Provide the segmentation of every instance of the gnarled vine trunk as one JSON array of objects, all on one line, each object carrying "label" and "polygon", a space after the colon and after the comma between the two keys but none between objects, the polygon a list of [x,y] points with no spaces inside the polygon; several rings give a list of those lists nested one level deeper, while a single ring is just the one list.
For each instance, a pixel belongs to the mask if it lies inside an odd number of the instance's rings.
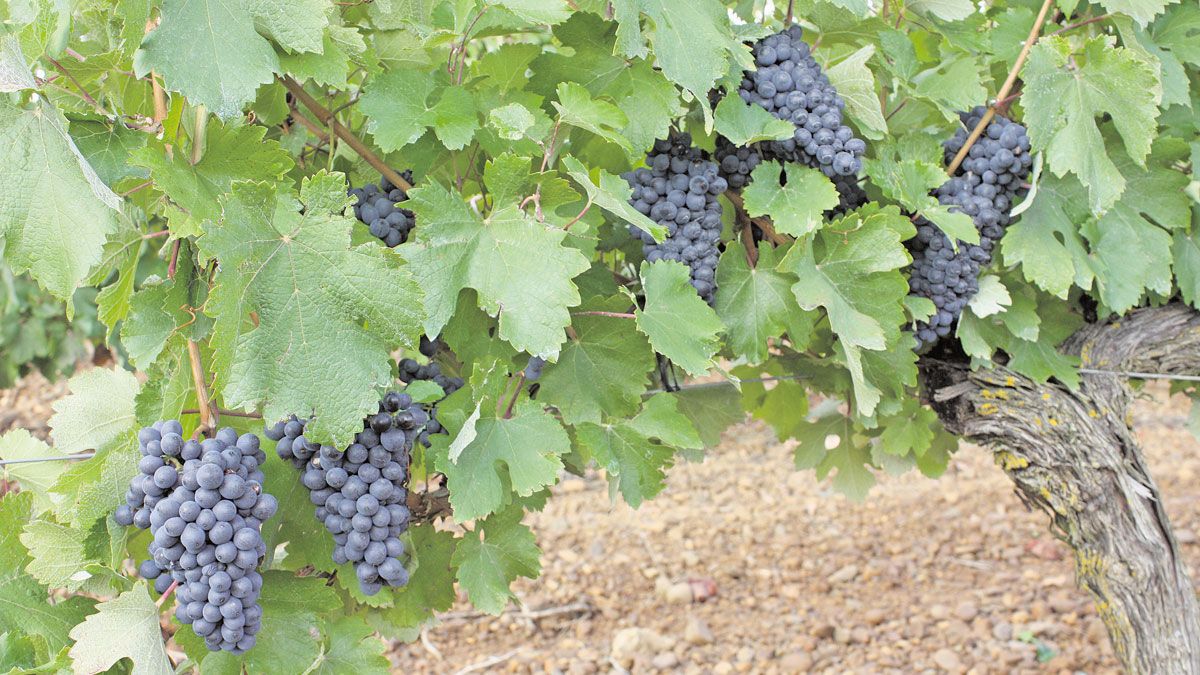
[{"label": "gnarled vine trunk", "polygon": [[[1027,501],[1044,509],[1074,551],[1077,579],[1093,596],[1116,653],[1129,672],[1153,674],[1200,673],[1200,608],[1157,489],[1129,424],[1130,392],[1122,376],[1086,373],[1077,391],[1055,383],[1039,384],[1002,367],[972,372],[964,367],[934,362],[922,365],[929,398],[948,429],[994,450],[996,459]],[[1200,313],[1179,305],[1139,310],[1123,318],[1087,326],[1069,340],[1064,349],[1081,357],[1083,368],[1166,373],[1200,373]]]}]

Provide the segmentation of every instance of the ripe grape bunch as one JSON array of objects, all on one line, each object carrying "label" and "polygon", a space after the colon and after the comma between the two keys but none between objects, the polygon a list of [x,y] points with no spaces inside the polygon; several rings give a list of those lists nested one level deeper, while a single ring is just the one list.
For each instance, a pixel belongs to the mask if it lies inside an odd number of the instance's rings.
[{"label": "ripe grape bunch", "polygon": [[716,164],[702,159],[700,151],[692,146],[690,133],[679,133],[666,140],[657,140],[646,161],[647,166],[622,175],[633,188],[630,202],[636,209],[667,229],[668,237],[661,243],[656,243],[650,233],[633,226],[629,227],[631,235],[641,239],[646,260],[651,263],[661,260],[682,261],[690,267],[691,284],[705,301],[712,305],[715,298],[715,271],[719,256],[718,246],[722,227],[721,215],[722,209],[717,197],[729,187],[727,181],[719,176]]},{"label": "ripe grape bunch", "polygon": [[384,586],[401,587],[408,582],[408,572],[404,565],[405,547],[399,537],[407,530],[411,514],[406,504],[408,468],[412,450],[416,442],[428,443],[428,434],[441,431],[430,410],[405,393],[388,392],[380,402],[378,412],[364,419],[363,430],[345,450],[315,443],[304,436],[306,422],[293,417],[268,429],[265,436],[277,442],[277,453],[302,471],[302,482],[310,491],[310,499],[316,506],[316,516],[333,536],[335,544],[333,559],[336,564],[353,563],[362,593],[375,596]]},{"label": "ripe grape bunch", "polygon": [[[956,253],[947,236],[924,218],[917,219],[917,237],[908,243],[914,259],[910,274],[910,290],[915,295],[932,299],[937,312],[926,321],[918,323],[915,331],[919,351],[926,350],[940,338],[948,335],[963,309],[978,290],[978,278],[981,268],[990,264],[994,250],[1011,219],[1009,213],[1015,200],[1024,193],[1023,182],[1029,173],[1031,164],[1030,142],[1025,128],[997,114],[970,149],[954,176],[936,190],[939,202],[972,217],[981,241],[977,245],[959,241]],[[964,125],[944,146],[946,161],[951,161],[965,143],[970,131],[979,123],[986,111],[984,107],[960,115]]]},{"label": "ripe grape bunch", "polygon": [[256,569],[267,548],[261,536],[261,524],[275,513],[278,503],[272,495],[262,492],[264,476],[259,468],[265,457],[254,434],[239,435],[231,428],[221,428],[212,439],[183,441],[180,422],[172,420],[141,429],[138,435],[140,453],[139,474],[131,480],[125,503],[116,510],[115,518],[120,525],[151,529],[150,559],[139,565],[139,575],[153,581],[157,592],[166,593],[174,582],[177,586],[176,618],[205,640],[207,648],[240,654],[254,646],[263,611],[258,604],[263,578]]},{"label": "ripe grape bunch", "polygon": [[[381,177],[380,184],[368,184],[360,188],[352,188],[347,192],[358,199],[353,208],[356,218],[368,226],[370,233],[382,241],[390,248],[405,242],[415,223],[415,217],[412,211],[396,206],[408,199],[407,193],[401,188],[392,184],[386,177]],[[412,183],[412,170],[400,174],[407,182]]]}]

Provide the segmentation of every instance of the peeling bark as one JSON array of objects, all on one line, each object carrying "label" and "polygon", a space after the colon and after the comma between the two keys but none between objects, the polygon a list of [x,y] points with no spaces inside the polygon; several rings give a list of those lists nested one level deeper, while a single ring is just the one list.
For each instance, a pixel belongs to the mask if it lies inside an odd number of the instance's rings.
[{"label": "peeling bark", "polygon": [[[1055,383],[1039,384],[1002,367],[972,372],[964,366],[933,362],[920,364],[931,403],[949,430],[993,449],[996,462],[1014,482],[1022,499],[1047,511],[1055,528],[1074,551],[1077,582],[1091,593],[1119,659],[1131,673],[1200,673],[1200,608],[1157,489],[1130,426],[1130,391],[1121,375],[1084,375],[1076,391]],[[1108,370],[1200,374],[1200,313],[1179,305],[1138,310],[1119,319],[1084,327],[1063,346],[1063,350],[1081,357],[1083,367]]]}]

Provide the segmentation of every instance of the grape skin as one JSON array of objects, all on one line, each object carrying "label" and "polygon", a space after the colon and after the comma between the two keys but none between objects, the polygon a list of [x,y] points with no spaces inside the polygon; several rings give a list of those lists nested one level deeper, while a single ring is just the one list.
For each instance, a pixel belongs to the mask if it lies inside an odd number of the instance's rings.
[{"label": "grape skin", "polygon": [[[918,236],[908,243],[913,259],[909,280],[911,294],[932,299],[937,312],[927,320],[917,323],[915,330],[918,352],[926,351],[941,338],[949,335],[962,310],[978,290],[978,277],[981,269],[991,263],[994,251],[1011,219],[1009,214],[1014,201],[1025,192],[1022,185],[1031,168],[1030,144],[1026,128],[997,114],[970,150],[954,176],[937,189],[935,193],[940,203],[971,216],[980,237],[978,246],[958,241],[958,252],[953,251],[945,234],[923,218],[916,220]],[[985,107],[978,107],[960,115],[964,126],[957,130],[953,138],[943,144],[946,161],[950,161],[963,146],[969,134],[987,112]]]},{"label": "grape skin", "polygon": [[257,603],[263,582],[257,568],[266,551],[260,527],[278,508],[274,497],[262,491],[264,476],[259,467],[265,458],[255,434],[238,435],[232,428],[221,428],[213,438],[199,442],[182,440],[182,425],[172,419],[143,429],[138,434],[140,452],[139,473],[132,481],[124,504],[114,514],[119,524],[151,529],[150,558],[139,565],[138,574],[152,582],[160,595],[176,583],[176,617],[182,624],[190,624],[209,649],[241,654],[254,646],[261,623],[262,609]]},{"label": "grape skin", "polygon": [[[356,218],[367,226],[373,236],[379,239],[388,247],[395,247],[405,242],[415,224],[415,217],[412,211],[397,207],[399,203],[407,201],[408,196],[404,189],[394,185],[384,176],[378,184],[368,184],[359,188],[350,188],[347,193],[357,199],[353,207]],[[413,178],[411,169],[400,174],[411,185]]]},{"label": "grape skin", "polygon": [[670,260],[683,262],[690,267],[691,283],[702,299],[711,305],[715,300],[715,271],[719,257],[718,245],[722,228],[722,208],[717,197],[728,188],[728,181],[720,176],[716,164],[703,160],[699,150],[691,146],[691,134],[679,133],[668,139],[657,140],[646,160],[647,166],[622,175],[633,189],[629,204],[668,230],[668,238],[657,244],[649,233],[630,225],[630,234],[643,242],[643,253],[647,261]]}]

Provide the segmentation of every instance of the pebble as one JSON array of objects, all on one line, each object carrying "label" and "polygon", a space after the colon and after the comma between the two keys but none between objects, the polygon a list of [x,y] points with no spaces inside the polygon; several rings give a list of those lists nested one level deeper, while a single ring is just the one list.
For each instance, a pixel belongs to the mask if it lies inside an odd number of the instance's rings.
[{"label": "pebble", "polygon": [[949,649],[944,648],[936,651],[933,655],[933,661],[938,667],[950,672],[958,672],[962,667],[961,660],[955,652]]},{"label": "pebble", "polygon": [[780,659],[779,664],[780,669],[785,673],[806,673],[812,669],[813,663],[813,658],[803,651],[794,651],[787,654]]},{"label": "pebble", "polygon": [[859,574],[859,569],[857,565],[849,564],[839,569],[829,576],[828,581],[835,584],[847,582],[856,578]]},{"label": "pebble", "polygon": [[996,640],[1003,642],[1009,641],[1012,637],[1013,633],[1013,629],[1012,625],[1006,622],[999,622],[993,626],[991,633]]},{"label": "pebble", "polygon": [[864,621],[870,626],[876,626],[884,622],[887,615],[885,611],[877,608],[874,608],[867,611],[864,615]]},{"label": "pebble", "polygon": [[663,670],[671,669],[677,666],[679,662],[678,658],[673,652],[667,651],[659,654],[654,657],[651,663],[652,666],[658,669]]},{"label": "pebble", "polygon": [[975,603],[968,601],[964,601],[957,606],[955,610],[955,615],[963,621],[970,621],[975,618],[979,610]]},{"label": "pebble", "polygon": [[702,619],[693,616],[689,618],[685,628],[684,637],[685,641],[693,645],[705,645],[714,642],[714,637],[708,626]]},{"label": "pebble", "polygon": [[665,592],[665,596],[667,601],[674,604],[690,604],[693,600],[693,592],[690,583],[685,581],[670,585]]}]

